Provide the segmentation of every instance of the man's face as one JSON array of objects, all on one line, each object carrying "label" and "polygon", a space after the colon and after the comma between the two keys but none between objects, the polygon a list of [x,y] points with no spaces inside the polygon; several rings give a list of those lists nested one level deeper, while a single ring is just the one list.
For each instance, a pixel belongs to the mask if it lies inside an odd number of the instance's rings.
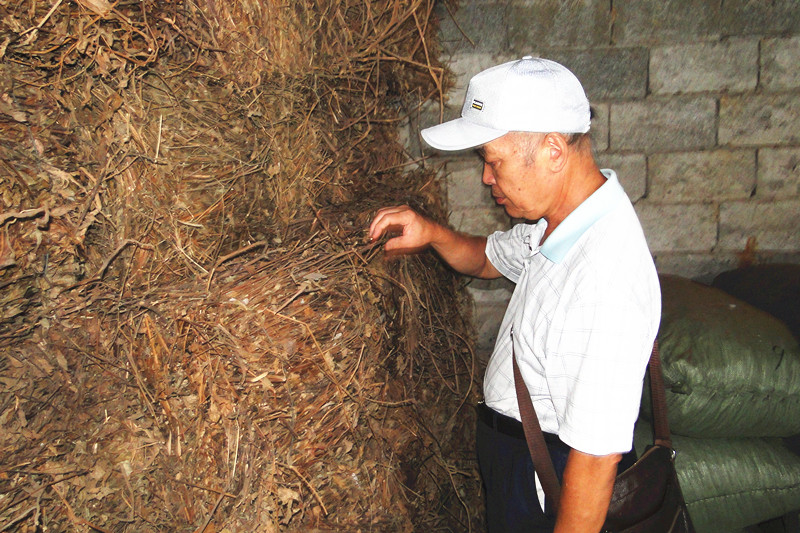
[{"label": "man's face", "polygon": [[552,195],[547,186],[546,174],[544,170],[546,166],[546,148],[542,143],[544,135],[529,135],[514,133],[509,133],[482,146],[478,151],[484,161],[482,182],[489,186],[497,204],[503,206],[510,217],[536,220],[547,215],[549,206],[548,202]]}]

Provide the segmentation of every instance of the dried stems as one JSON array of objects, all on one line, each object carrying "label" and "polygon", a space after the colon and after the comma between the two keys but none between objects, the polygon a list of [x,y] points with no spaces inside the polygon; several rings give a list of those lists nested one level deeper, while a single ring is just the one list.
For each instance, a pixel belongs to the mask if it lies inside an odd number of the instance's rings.
[{"label": "dried stems", "polygon": [[434,0],[312,0],[288,3],[265,0],[182,2],[80,0],[76,2],[0,1],[0,169],[10,177],[0,183],[0,347],[0,460],[15,467],[0,473],[0,530],[191,531],[277,529],[470,530],[480,506],[471,449],[469,404],[475,391],[476,365],[468,343],[466,312],[457,281],[428,254],[386,263],[378,245],[362,242],[371,211],[386,203],[412,203],[441,220],[446,212],[431,172],[407,163],[395,127],[427,95],[443,95],[448,81],[436,58]]}]

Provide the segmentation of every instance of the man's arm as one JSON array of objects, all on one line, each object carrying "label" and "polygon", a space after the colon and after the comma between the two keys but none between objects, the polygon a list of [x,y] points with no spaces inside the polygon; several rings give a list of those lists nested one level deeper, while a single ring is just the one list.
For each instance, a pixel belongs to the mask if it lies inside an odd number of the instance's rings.
[{"label": "man's arm", "polygon": [[600,531],[608,510],[617,471],[617,465],[621,458],[621,454],[614,454],[603,456],[594,456],[572,449],[569,454],[563,477],[561,496],[554,533],[596,533]]},{"label": "man's arm", "polygon": [[381,208],[369,227],[369,240],[375,240],[387,231],[400,230],[401,234],[388,240],[384,249],[389,252],[410,253],[430,246],[454,269],[463,274],[486,279],[498,278],[502,276],[485,256],[486,238],[459,233],[432,221],[420,215],[407,206]]}]

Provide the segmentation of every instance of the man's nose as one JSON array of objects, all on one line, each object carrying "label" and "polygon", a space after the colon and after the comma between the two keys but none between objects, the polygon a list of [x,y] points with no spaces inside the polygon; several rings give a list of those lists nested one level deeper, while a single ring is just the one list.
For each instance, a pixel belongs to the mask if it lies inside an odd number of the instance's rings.
[{"label": "man's nose", "polygon": [[495,177],[489,164],[484,163],[483,168],[482,178],[482,182],[486,185],[495,185]]}]

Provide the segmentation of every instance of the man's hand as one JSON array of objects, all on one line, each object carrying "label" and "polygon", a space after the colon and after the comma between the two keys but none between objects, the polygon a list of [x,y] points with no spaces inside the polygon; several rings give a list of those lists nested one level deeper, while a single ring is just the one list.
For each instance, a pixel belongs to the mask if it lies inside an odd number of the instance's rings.
[{"label": "man's hand", "polygon": [[462,274],[489,279],[497,278],[501,275],[485,256],[486,238],[462,234],[428,219],[420,215],[407,206],[382,208],[378,211],[370,226],[368,235],[371,242],[388,232],[396,232],[400,234],[389,239],[384,247],[387,252],[412,253],[430,246],[454,269]]},{"label": "man's hand", "polygon": [[369,238],[372,242],[387,232],[399,232],[400,234],[389,239],[384,246],[385,251],[396,251],[402,253],[411,253],[422,249],[430,245],[437,230],[442,229],[439,225],[420,215],[407,206],[385,207],[378,211],[369,228]]},{"label": "man's hand", "polygon": [[564,473],[561,496],[554,533],[596,533],[600,531],[608,510],[617,471],[617,465],[621,458],[621,454],[614,454],[603,456],[594,456],[572,449],[569,455]]}]

